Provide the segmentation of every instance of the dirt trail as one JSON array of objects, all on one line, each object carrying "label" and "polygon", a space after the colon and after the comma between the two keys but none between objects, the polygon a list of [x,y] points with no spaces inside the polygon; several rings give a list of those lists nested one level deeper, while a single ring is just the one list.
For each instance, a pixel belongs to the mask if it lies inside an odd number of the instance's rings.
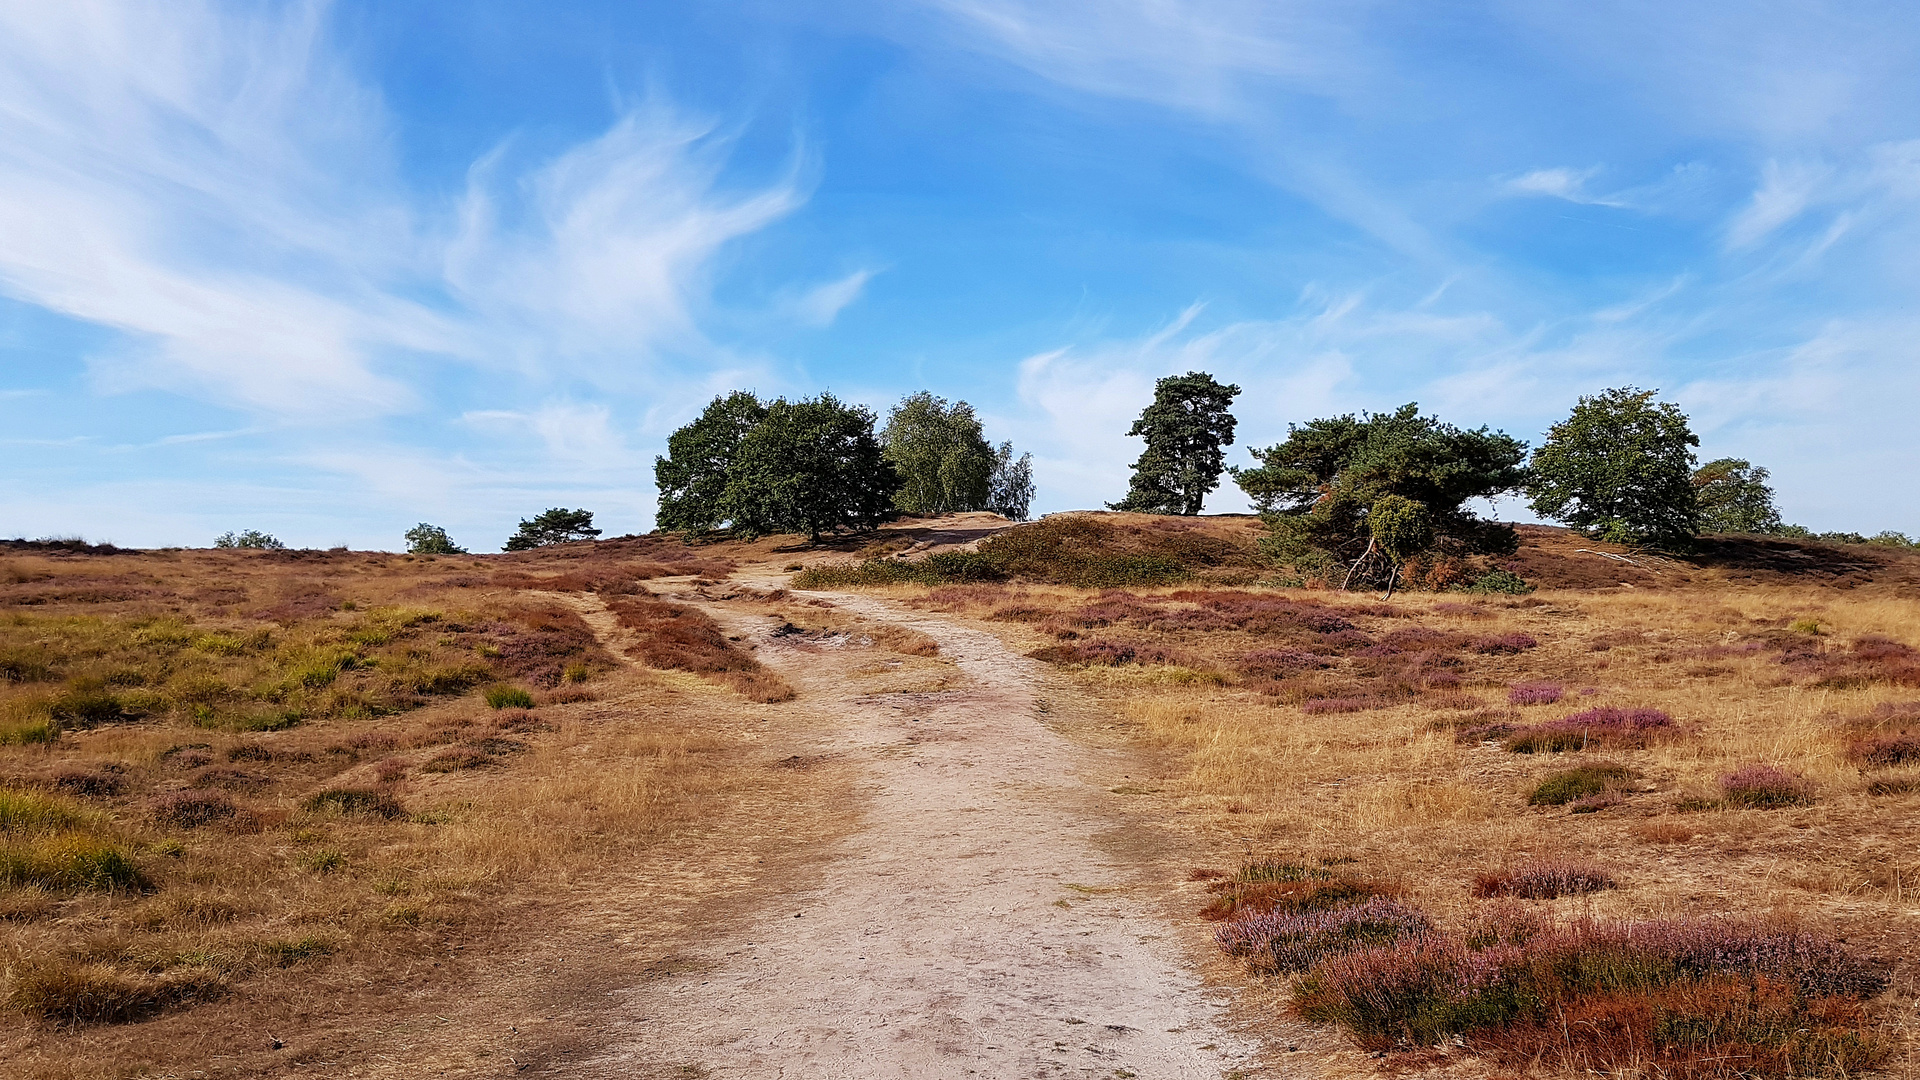
[{"label": "dirt trail", "polygon": [[1036,717],[1036,667],[991,636],[868,598],[832,595],[835,606],[871,619],[900,623],[931,635],[966,677],[953,691],[923,694],[863,694],[843,677],[850,660],[762,640],[760,656],[803,689],[803,700],[840,718],[813,750],[865,762],[866,828],[831,847],[813,888],[770,899],[762,916],[674,958],[672,973],[627,992],[605,1052],[567,1067],[570,1075],[848,1078],[937,1076],[1215,1078],[1244,1065],[1253,1050],[1220,1023],[1224,1009],[1183,966],[1165,924],[1127,895],[1134,869],[1103,854],[1091,838],[1115,823],[1095,805],[1102,793],[1079,777],[1091,754],[1046,728]]}]

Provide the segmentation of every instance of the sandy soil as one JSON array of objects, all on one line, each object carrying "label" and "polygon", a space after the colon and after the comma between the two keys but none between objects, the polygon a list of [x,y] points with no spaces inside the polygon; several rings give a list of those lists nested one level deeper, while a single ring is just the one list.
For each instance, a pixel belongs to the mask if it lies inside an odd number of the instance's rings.
[{"label": "sandy soil", "polygon": [[755,917],[731,923],[654,966],[658,976],[619,992],[601,1053],[568,1063],[568,1075],[610,1077],[1047,1077],[1064,1076],[1217,1077],[1246,1069],[1255,1048],[1226,1028],[1226,1001],[1207,991],[1185,962],[1187,948],[1139,895],[1142,870],[1094,840],[1117,823],[1100,809],[1099,756],[1048,729],[1037,713],[1038,668],[991,636],[869,598],[833,595],[832,603],[867,618],[903,623],[934,637],[964,677],[952,690],[932,693],[864,693],[848,676],[848,657],[771,635],[771,620],[756,634],[760,657],[802,688],[802,699],[837,718],[814,736],[810,753],[859,763],[864,826],[824,851],[822,871],[801,891],[765,897]]}]

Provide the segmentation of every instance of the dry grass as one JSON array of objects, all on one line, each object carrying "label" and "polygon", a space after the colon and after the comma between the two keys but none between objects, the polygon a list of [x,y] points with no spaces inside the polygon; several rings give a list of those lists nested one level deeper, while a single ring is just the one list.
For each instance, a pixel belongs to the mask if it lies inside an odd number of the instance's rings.
[{"label": "dry grass", "polygon": [[[1129,722],[1138,741],[1169,756],[1156,801],[1222,855],[1252,848],[1287,863],[1332,850],[1357,858],[1369,878],[1405,883],[1397,901],[1446,925],[1472,921],[1474,881],[1538,864],[1631,867],[1619,886],[1564,901],[1616,918],[1735,912],[1808,920],[1894,966],[1894,990],[1854,1008],[1863,1039],[1885,1040],[1893,1062],[1920,1059],[1909,1015],[1920,936],[1905,907],[1920,895],[1920,866],[1904,824],[1920,807],[1920,783],[1904,753],[1920,717],[1907,642],[1920,642],[1920,602],[1865,590],[1714,586],[1697,574],[1694,585],[1663,591],[1551,592],[1467,601],[1409,594],[1384,605],[1359,596],[1286,590],[1201,591],[1149,588],[1099,593],[1035,586],[975,585],[893,591],[906,601],[974,621],[1062,668]],[[1131,668],[1212,672],[1208,681],[1115,679]],[[1495,1055],[1510,1063],[1526,1052],[1519,1042]],[[1521,881],[1520,895],[1555,893]],[[1758,1071],[1785,1067],[1759,1053]]]},{"label": "dry grass", "polygon": [[[696,832],[765,778],[751,767],[752,707],[674,689],[605,653],[572,608],[551,597],[553,569],[590,576],[611,597],[661,575],[617,558],[550,567],[537,555],[512,557],[509,571],[538,581],[497,583],[499,559],[183,551],[88,557],[12,555],[0,575],[0,995],[15,1021],[0,1024],[0,1057],[9,1076],[172,1074],[205,1064],[209,1039],[243,1021],[248,1030],[334,1032],[325,1060],[390,1030],[384,1018],[425,998],[416,970],[439,970],[451,950],[510,942],[535,930],[502,917],[628,867],[648,851]],[[261,1039],[245,1044],[256,1072],[285,1067]],[[497,683],[519,690],[490,707],[481,690]],[[35,723],[48,729],[39,740],[13,734]],[[448,755],[469,767],[434,772]],[[435,994],[455,991],[451,966]],[[698,571],[723,568],[703,554]]]}]

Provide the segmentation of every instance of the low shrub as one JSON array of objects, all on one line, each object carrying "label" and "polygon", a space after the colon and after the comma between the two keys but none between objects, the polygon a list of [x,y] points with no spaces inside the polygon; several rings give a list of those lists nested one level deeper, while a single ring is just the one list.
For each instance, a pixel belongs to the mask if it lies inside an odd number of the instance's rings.
[{"label": "low shrub", "polygon": [[1565,689],[1562,684],[1554,682],[1527,682],[1511,685],[1508,694],[1508,703],[1512,705],[1533,705],[1558,703],[1564,695]]},{"label": "low shrub", "polygon": [[1347,878],[1326,869],[1271,861],[1246,863],[1234,877],[1209,887],[1215,898],[1200,912],[1203,918],[1215,921],[1277,911],[1304,912],[1352,905],[1376,896],[1397,896],[1401,890],[1385,883]]},{"label": "low shrub", "polygon": [[1381,947],[1335,953],[1315,965],[1294,989],[1294,1009],[1308,1019],[1338,1023],[1365,1049],[1381,1051],[1460,1040],[1465,1047],[1516,1065],[1545,1065],[1569,1072],[1633,1072],[1676,1077],[1848,1075],[1869,1070],[1885,1058],[1888,1046],[1875,1036],[1859,1003],[1883,990],[1888,981],[1879,967],[1825,936],[1736,921],[1672,920],[1637,922],[1583,921],[1480,947],[1466,937],[1435,932],[1408,933]]},{"label": "low shrub", "polygon": [[530,693],[523,688],[504,684],[497,684],[486,688],[484,694],[485,700],[490,707],[497,709],[510,707],[522,709],[534,708],[535,703]]},{"label": "low shrub", "polygon": [[1371,696],[1308,699],[1301,704],[1302,711],[1308,715],[1320,715],[1358,712],[1390,707],[1393,703],[1384,699]]},{"label": "low shrub", "polygon": [[1871,796],[1892,796],[1910,794],[1920,790],[1920,777],[1903,776],[1899,777],[1877,779],[1867,784],[1866,791]]},{"label": "low shrub", "polygon": [[1300,911],[1278,910],[1233,919],[1218,930],[1215,938],[1223,950],[1246,961],[1256,971],[1273,974],[1305,971],[1333,956],[1391,944],[1402,939],[1430,934],[1434,926],[1426,916],[1384,896],[1374,896],[1361,903],[1319,910]]},{"label": "low shrub", "polygon": [[138,718],[136,714],[127,709],[119,696],[101,687],[79,685],[69,689],[48,704],[51,720],[66,728],[86,728],[117,723]]},{"label": "low shrub", "polygon": [[51,778],[55,788],[66,793],[86,797],[105,798],[118,795],[124,787],[124,779],[115,768],[92,768],[68,767],[56,771]]},{"label": "low shrub", "polygon": [[1848,749],[1849,758],[1864,768],[1886,768],[1920,761],[1920,734],[1904,733],[1871,737],[1853,742]]},{"label": "low shrub", "polygon": [[33,886],[54,891],[142,891],[149,883],[131,857],[123,848],[92,837],[68,835],[0,846],[0,886]]},{"label": "low shrub", "polygon": [[1305,671],[1322,670],[1333,666],[1333,659],[1313,653],[1294,649],[1261,649],[1247,652],[1241,656],[1236,665],[1239,672],[1243,675],[1255,678],[1280,679]]},{"label": "low shrub", "polygon": [[419,767],[422,772],[443,773],[488,767],[499,764],[498,759],[482,750],[473,747],[457,746],[445,750],[423,762]]},{"label": "low shrub", "polygon": [[6,1005],[30,1016],[65,1026],[99,1023],[122,1023],[143,1019],[172,1006],[213,1000],[225,994],[225,982],[217,973],[206,968],[179,968],[156,975],[127,974],[107,965],[60,960],[41,960],[24,963],[14,972],[6,997]]},{"label": "low shrub", "polygon": [[1640,776],[1639,772],[1623,766],[1610,764],[1597,764],[1583,766],[1549,775],[1534,787],[1528,798],[1529,806],[1561,806],[1581,799],[1621,790]]},{"label": "low shrub", "polygon": [[1158,645],[1100,640],[1089,640],[1044,647],[1026,654],[1031,658],[1058,664],[1081,664],[1092,666],[1110,667],[1131,664],[1179,665],[1187,662],[1183,653]]},{"label": "low shrub", "polygon": [[4,713],[0,713],[0,746],[19,745],[51,744],[59,739],[61,727],[45,701],[16,701],[9,704]]},{"label": "low shrub", "polygon": [[195,828],[234,816],[238,808],[230,797],[219,791],[190,789],[169,792],[155,797],[148,804],[149,816],[158,825],[181,828]]},{"label": "low shrub", "polygon": [[1614,878],[1604,869],[1579,863],[1560,861],[1542,861],[1476,875],[1471,886],[1472,895],[1477,898],[1553,899],[1562,896],[1579,895],[1617,888]]},{"label": "low shrub", "polygon": [[1477,594],[1501,594],[1516,595],[1532,593],[1535,587],[1527,582],[1519,575],[1508,570],[1495,568],[1482,574],[1464,587],[1461,591]]},{"label": "low shrub", "polygon": [[391,819],[402,816],[405,811],[391,793],[374,788],[354,787],[337,787],[323,790],[308,797],[302,803],[303,808],[311,812],[331,812],[345,814],[367,814]]},{"label": "low shrub", "polygon": [[1675,722],[1666,712],[1653,708],[1624,708],[1607,706],[1590,709],[1547,723],[1516,728],[1506,741],[1506,747],[1510,752],[1524,753],[1577,751],[1596,746],[1623,748],[1644,748],[1654,739],[1672,730]]},{"label": "low shrub", "polygon": [[627,652],[650,667],[687,671],[730,686],[750,700],[767,704],[791,700],[796,693],[777,673],[766,670],[751,654],[735,646],[712,618],[693,606],[663,602],[652,598],[635,596],[610,602],[609,607],[621,626],[635,630],[639,639]]},{"label": "low shrub", "polygon": [[1767,809],[1810,804],[1814,799],[1813,786],[1809,781],[1774,766],[1762,764],[1749,764],[1720,777],[1719,783],[1725,800],[1729,805],[1755,809]]},{"label": "low shrub", "polygon": [[1474,652],[1486,655],[1513,655],[1530,650],[1538,646],[1538,641],[1530,635],[1519,632],[1511,632],[1502,634],[1486,636],[1475,639],[1470,645]]}]

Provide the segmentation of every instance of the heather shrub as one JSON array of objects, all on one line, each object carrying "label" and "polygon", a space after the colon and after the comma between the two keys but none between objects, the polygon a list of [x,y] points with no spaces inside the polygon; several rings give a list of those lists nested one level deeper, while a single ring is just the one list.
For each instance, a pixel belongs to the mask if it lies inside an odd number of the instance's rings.
[{"label": "heather shrub", "polygon": [[1625,708],[1606,706],[1587,710],[1550,722],[1518,728],[1507,738],[1506,747],[1510,752],[1525,753],[1576,751],[1595,746],[1642,748],[1674,727],[1673,719],[1662,710],[1651,708]]},{"label": "heather shrub", "polygon": [[1542,861],[1476,875],[1472,884],[1472,894],[1477,898],[1553,899],[1562,896],[1578,895],[1617,888],[1617,883],[1607,871],[1598,867],[1566,861]]},{"label": "heather shrub", "polygon": [[303,800],[302,807],[311,812],[331,812],[345,814],[368,814],[390,819],[401,816],[405,811],[391,793],[374,788],[354,787],[338,787],[325,789]]},{"label": "heather shrub", "polygon": [[1508,703],[1512,705],[1556,704],[1564,695],[1565,689],[1561,683],[1544,682],[1528,682],[1515,684],[1509,688]]},{"label": "heather shrub", "polygon": [[423,762],[420,766],[421,772],[442,773],[488,767],[498,764],[498,759],[482,750],[474,747],[462,746],[447,749]]},{"label": "heather shrub", "polygon": [[1528,798],[1529,805],[1542,806],[1560,806],[1582,799],[1622,789],[1639,777],[1639,773],[1627,767],[1609,764],[1589,765],[1551,774],[1534,787]]},{"label": "heather shrub", "polygon": [[487,688],[484,693],[487,704],[492,708],[499,709],[510,707],[524,709],[533,708],[535,704],[531,695],[524,688],[503,684],[497,684]]},{"label": "heather shrub", "polygon": [[1241,674],[1257,678],[1279,679],[1304,671],[1325,669],[1332,666],[1333,661],[1326,657],[1300,650],[1286,649],[1262,649],[1250,651],[1242,655],[1236,665]]},{"label": "heather shrub", "polygon": [[1374,896],[1361,903],[1318,910],[1298,911],[1278,910],[1247,915],[1223,924],[1215,938],[1227,953],[1245,959],[1251,968],[1266,973],[1303,972],[1332,956],[1385,945],[1407,938],[1432,933],[1432,923],[1424,915],[1384,896]]},{"label": "heather shrub", "polygon": [[223,792],[189,789],[170,792],[155,797],[149,804],[149,815],[155,823],[164,826],[183,828],[194,828],[232,817],[237,811],[237,805]]},{"label": "heather shrub", "polygon": [[1729,805],[1747,808],[1767,809],[1810,804],[1814,798],[1812,784],[1803,778],[1770,765],[1750,764],[1722,776],[1719,782],[1725,800]]},{"label": "heather shrub", "polygon": [[1538,641],[1530,635],[1519,632],[1510,632],[1504,634],[1487,636],[1475,639],[1470,646],[1474,652],[1489,655],[1513,655],[1538,647]]},{"label": "heather shrub", "polygon": [[1886,768],[1920,761],[1920,734],[1904,732],[1900,734],[1876,736],[1855,741],[1848,748],[1848,757],[1864,768]]},{"label": "heather shrub", "polygon": [[68,767],[56,771],[52,776],[52,781],[56,789],[69,794],[85,797],[105,798],[119,794],[123,787],[123,779],[116,768],[90,768]]},{"label": "heather shrub", "polygon": [[1380,698],[1369,696],[1309,699],[1301,704],[1302,711],[1308,715],[1320,715],[1358,712],[1388,707],[1393,703]]},{"label": "heather shrub", "polygon": [[1466,1047],[1514,1063],[1546,1063],[1571,1071],[1656,1070],[1658,1075],[1691,1077],[1843,1075],[1871,1068],[1885,1056],[1858,1004],[1887,986],[1880,969],[1825,936],[1734,921],[1672,920],[1637,922],[1585,922],[1511,935],[1412,933],[1380,947],[1334,953],[1317,963],[1295,987],[1294,1008],[1309,1019],[1339,1023],[1364,1048],[1377,1051],[1461,1039]]},{"label": "heather shrub", "polygon": [[1210,887],[1215,897],[1201,912],[1202,917],[1214,921],[1279,910],[1301,912],[1353,905],[1375,896],[1396,895],[1400,889],[1380,882],[1352,879],[1334,874],[1331,870],[1269,860],[1247,863],[1232,878]]}]

